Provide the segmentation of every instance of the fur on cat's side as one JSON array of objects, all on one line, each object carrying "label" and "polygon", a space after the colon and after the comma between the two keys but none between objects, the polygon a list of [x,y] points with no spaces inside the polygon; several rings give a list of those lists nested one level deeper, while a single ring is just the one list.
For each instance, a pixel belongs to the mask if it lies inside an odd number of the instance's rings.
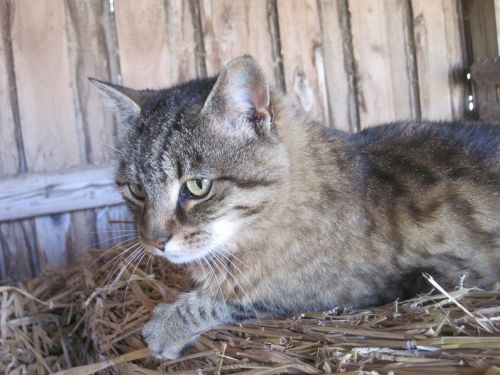
[{"label": "fur on cat's side", "polygon": [[[199,286],[170,305],[159,305],[144,329],[145,338],[152,351],[160,358],[174,358],[202,332],[221,324],[239,322],[262,316],[291,314],[298,311],[331,309],[336,307],[373,305],[411,295],[429,288],[422,279],[422,272],[429,272],[445,287],[454,287],[465,274],[465,285],[487,287],[500,278],[500,126],[460,122],[433,123],[424,121],[396,122],[350,134],[326,128],[310,120],[286,95],[270,89],[262,69],[251,57],[244,56],[231,61],[216,78],[196,80],[165,90],[139,91],[94,81],[114,107],[119,119],[116,142],[118,164],[116,179],[146,244],[161,238],[167,241],[149,250],[174,262],[189,263],[190,273]],[[210,192],[204,199],[194,199],[185,193],[186,180],[204,178],[214,181]],[[144,201],[139,201],[130,195],[130,183],[144,190]]]}]

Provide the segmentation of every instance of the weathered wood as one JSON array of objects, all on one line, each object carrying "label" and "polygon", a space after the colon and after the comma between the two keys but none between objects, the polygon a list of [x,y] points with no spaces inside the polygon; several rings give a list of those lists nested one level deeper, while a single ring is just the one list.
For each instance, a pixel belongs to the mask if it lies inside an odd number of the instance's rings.
[{"label": "weathered wood", "polygon": [[471,66],[471,74],[473,79],[477,84],[486,85],[493,85],[500,84],[500,57],[495,57],[476,62]]},{"label": "weathered wood", "polygon": [[157,88],[164,87],[196,77],[195,50],[196,46],[189,2],[180,0],[153,0],[135,1],[130,0],[115,2],[115,14],[123,84],[139,88]]},{"label": "weathered wood", "polygon": [[278,10],[286,89],[312,117],[326,123],[330,123],[328,107],[327,92],[324,67],[325,63],[321,43],[321,25],[318,12],[317,2],[313,0],[278,0]]},{"label": "weathered wood", "polygon": [[109,36],[111,32],[111,22],[108,2],[102,1],[76,1],[66,0],[65,5],[68,30],[68,38],[71,76],[74,100],[76,108],[76,117],[80,144],[81,160],[96,164],[109,161],[112,155],[113,133],[114,122],[111,112],[108,108],[104,108],[103,101],[97,90],[89,84],[88,78],[92,77],[103,80],[112,80],[111,70],[116,56],[115,47],[111,44]]},{"label": "weathered wood", "polygon": [[0,4],[0,109],[0,175],[14,174],[21,171],[19,165],[20,157],[16,140],[16,125],[15,120],[17,108],[17,100],[15,86],[13,88],[14,72],[10,37],[10,26],[7,2],[3,1]]},{"label": "weathered wood", "polygon": [[488,122],[500,124],[500,103],[494,102],[490,103],[483,103],[480,109],[480,118],[483,120]]},{"label": "weathered wood", "polygon": [[38,257],[42,271],[46,270],[47,268],[67,263],[69,259],[67,249],[67,245],[69,241],[69,230],[71,222],[71,215],[67,214],[58,214],[60,215],[40,216],[35,219],[36,241],[38,252]]},{"label": "weathered wood", "polygon": [[[495,14],[495,4],[493,0],[464,0],[463,3],[465,21],[464,19],[465,28],[469,34],[470,40],[470,59],[474,64],[475,68],[479,68],[481,65],[477,63],[488,58],[493,58],[497,57],[499,53],[497,41],[497,32]],[[489,103],[497,101],[497,94],[495,86],[480,84],[474,84],[474,89],[473,93],[474,97],[475,107],[481,117],[483,112],[481,107]],[[473,78],[481,78],[477,76]],[[472,69],[471,73],[475,72]]]},{"label": "weathered wood", "polygon": [[80,156],[75,117],[75,111],[70,84],[68,50],[66,36],[64,3],[60,0],[42,0],[34,2],[27,0],[21,0],[10,3],[13,9],[12,38],[20,117],[28,169],[32,171],[54,170],[80,163]]},{"label": "weathered wood", "polygon": [[408,74],[408,61],[406,55],[403,4],[403,0],[379,0],[366,2],[362,0],[351,0],[349,4],[355,61],[357,70],[357,89],[361,126],[362,128],[402,118],[410,118],[412,114],[410,95],[410,80]]},{"label": "weathered wood", "polygon": [[267,9],[267,0],[255,0],[251,2],[243,0],[205,0],[200,3],[201,7],[200,13],[204,35],[204,42],[206,53],[207,74],[212,75],[218,73],[223,66],[232,59],[240,55],[249,54],[257,58],[270,80],[274,83],[280,78],[275,76],[272,44]]},{"label": "weathered wood", "polygon": [[98,243],[98,248],[109,249],[117,244],[122,243],[125,245],[132,241],[136,236],[135,226],[131,223],[133,219],[129,211],[126,206],[122,204],[101,209],[96,217],[96,223]]},{"label": "weathered wood", "polygon": [[78,261],[87,249],[94,248],[97,244],[97,234],[95,214],[94,210],[75,211],[71,215],[71,222],[69,228],[69,234],[66,252],[68,260],[71,262]]},{"label": "weathered wood", "polygon": [[115,187],[112,168],[108,167],[93,168],[72,170],[61,173],[36,173],[23,175],[8,179],[0,180],[0,221],[10,220],[47,214],[65,212],[115,204],[121,202],[121,197]]},{"label": "weathered wood", "polygon": [[420,99],[423,118],[432,119],[448,119],[461,117],[464,113],[464,76],[463,53],[461,43],[461,33],[458,14],[458,3],[454,0],[429,1],[425,0],[412,0],[414,19],[414,29],[419,81]]},{"label": "weathered wood", "polygon": [[36,239],[33,220],[25,220],[11,223],[0,223],[0,241],[4,256],[6,277],[15,280],[32,277],[40,273],[40,269],[37,257],[35,253],[36,249],[35,239]]},{"label": "weathered wood", "polygon": [[[348,57],[352,57],[351,42],[347,40],[350,36],[350,28],[348,24],[348,19],[347,9],[340,6],[342,2],[326,0],[319,0],[319,12],[321,24],[323,53],[326,61],[325,67],[326,81],[326,85],[328,96],[328,107],[329,117],[331,122],[327,125],[341,129],[345,131],[357,131],[357,105],[355,99],[355,90],[354,86],[350,81],[353,75],[352,67],[353,69],[352,61]],[[347,27],[349,30],[343,30]]]},{"label": "weathered wood", "polygon": [[495,8],[495,14],[497,37],[497,49],[500,55],[500,0],[494,0]]}]

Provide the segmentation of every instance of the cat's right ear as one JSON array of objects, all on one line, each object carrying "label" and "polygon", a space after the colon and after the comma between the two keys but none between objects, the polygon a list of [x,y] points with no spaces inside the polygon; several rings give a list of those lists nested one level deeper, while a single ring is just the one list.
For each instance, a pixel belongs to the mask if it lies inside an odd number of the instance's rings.
[{"label": "cat's right ear", "polygon": [[131,122],[139,117],[141,110],[140,104],[141,102],[141,92],[136,90],[91,78],[88,79],[95,87],[97,87],[104,98],[107,104],[117,116],[120,122]]}]

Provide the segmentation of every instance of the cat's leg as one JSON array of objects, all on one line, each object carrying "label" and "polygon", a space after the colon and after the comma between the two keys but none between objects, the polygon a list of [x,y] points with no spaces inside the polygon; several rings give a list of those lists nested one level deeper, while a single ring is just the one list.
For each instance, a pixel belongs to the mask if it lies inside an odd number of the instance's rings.
[{"label": "cat's leg", "polygon": [[180,356],[183,349],[190,345],[204,332],[219,325],[242,322],[252,319],[270,316],[270,310],[257,304],[246,306],[241,305],[240,301],[225,303],[219,300],[205,296],[202,289],[183,294],[172,304],[161,304],[156,307],[150,320],[143,329],[143,334],[150,349],[156,357],[163,359],[174,359]]}]

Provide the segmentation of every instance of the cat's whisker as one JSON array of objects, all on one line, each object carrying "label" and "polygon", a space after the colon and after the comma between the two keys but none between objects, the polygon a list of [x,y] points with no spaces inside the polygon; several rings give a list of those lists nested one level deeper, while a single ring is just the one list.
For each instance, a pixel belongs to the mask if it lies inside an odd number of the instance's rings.
[{"label": "cat's whisker", "polygon": [[[227,257],[222,253],[221,249],[215,249],[215,252],[223,257],[231,264],[232,264],[245,280],[248,285],[253,289],[254,293],[258,294],[253,284],[248,278],[231,259]],[[263,306],[265,307],[271,317],[273,316],[272,312],[264,301],[262,301]],[[275,318],[272,318],[274,325],[277,326],[277,324],[274,319]],[[235,255],[231,255],[229,256],[233,256]]]},{"label": "cat's whisker", "polygon": [[[109,253],[117,249],[118,247],[123,246],[129,246],[131,241],[133,242],[137,240],[133,239],[128,239],[118,243],[112,247],[106,250],[105,250],[98,256],[96,258],[90,265],[89,268],[91,268],[103,257]],[[109,260],[107,263],[96,271],[100,271],[105,265],[109,264]],[[122,252],[117,255],[118,256],[119,256],[124,253]]]},{"label": "cat's whisker", "polygon": [[127,258],[124,263],[122,263],[120,270],[114,280],[110,285],[112,286],[116,285],[116,282],[120,279],[123,274],[128,268],[131,263],[139,256],[141,252],[141,248],[136,248]]},{"label": "cat's whisker", "polygon": [[127,283],[126,289],[125,291],[124,298],[126,298],[129,287],[136,270],[137,270],[137,268],[140,264],[142,260],[147,253],[147,252],[144,246],[141,249],[142,254],[138,260],[131,274]]},{"label": "cat's whisker", "polygon": [[[114,258],[115,259],[120,256],[122,256],[127,252],[131,251],[133,249],[132,253],[128,255],[122,263],[122,267],[115,278],[113,282],[105,284],[108,286],[110,285],[114,285],[116,281],[120,278],[124,271],[124,268],[129,260],[130,259],[135,255],[138,249],[139,248],[137,247],[141,245],[138,241],[138,243],[134,244],[121,254]],[[113,269],[110,274],[109,278],[113,278],[113,276],[116,272],[118,269],[120,263],[118,261],[117,264]],[[109,263],[112,261],[108,262]]]},{"label": "cat's whisker", "polygon": [[211,272],[214,277],[219,288],[219,291],[221,295],[222,301],[226,304],[224,296],[221,285],[217,277],[215,272],[212,267],[210,262],[210,258],[206,257],[208,258],[202,258],[202,262],[206,260],[206,264],[207,264]]},{"label": "cat's whisker", "polygon": [[[214,259],[227,271],[237,285],[243,292],[250,303],[252,308],[254,311],[259,322],[260,322],[260,318],[258,312],[255,307],[250,296],[248,294],[244,288],[239,282],[237,279],[229,269],[217,256],[217,252],[216,252],[212,255],[214,255]],[[233,289],[233,293],[236,297],[244,309],[245,305],[240,298]]]},{"label": "cat's whisker", "polygon": [[125,255],[128,251],[139,243],[136,239],[132,239],[130,240],[126,240],[116,245],[112,248],[108,250],[107,250],[102,254],[99,256],[101,257],[105,255],[108,251],[114,250],[120,246],[126,243],[127,248],[126,249],[121,251],[111,259],[109,260],[98,269],[97,272],[100,271],[107,266],[117,259]]},{"label": "cat's whisker", "polygon": [[[212,256],[212,254],[209,254],[208,258],[209,264],[211,264],[216,270],[220,272],[222,277],[223,277],[223,284],[224,280],[228,283],[226,277],[225,279],[223,273],[220,268],[220,267],[217,266],[217,264]],[[219,286],[221,293],[222,297],[224,306],[226,307],[226,314],[229,315],[227,300],[224,296],[221,285],[219,282]],[[211,263],[211,261],[214,261],[214,263]],[[215,272],[214,276],[216,274]]]},{"label": "cat's whisker", "polygon": [[148,260],[145,267],[145,269],[146,273],[150,274],[151,272],[152,271],[148,271],[148,268],[151,264],[150,263],[152,259],[153,255],[154,254],[149,251],[148,250],[149,256]]}]

